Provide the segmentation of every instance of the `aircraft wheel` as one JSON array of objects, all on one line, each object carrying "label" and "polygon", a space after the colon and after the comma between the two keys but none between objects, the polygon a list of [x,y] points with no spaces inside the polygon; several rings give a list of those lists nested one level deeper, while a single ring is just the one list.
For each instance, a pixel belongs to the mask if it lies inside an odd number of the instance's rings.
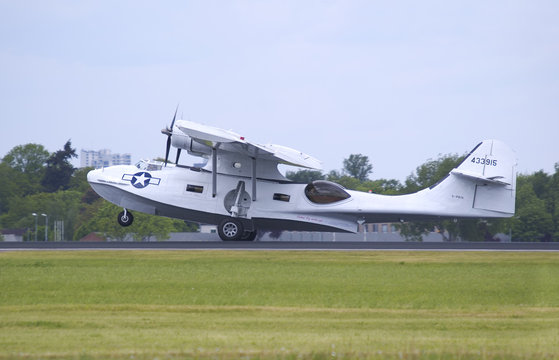
[{"label": "aircraft wheel", "polygon": [[120,212],[117,219],[119,224],[124,227],[130,226],[133,222],[134,219],[132,213],[128,211],[124,210],[125,211]]},{"label": "aircraft wheel", "polygon": [[253,231],[245,231],[241,239],[241,240],[246,241],[253,241],[255,240],[257,235],[257,231],[255,230]]},{"label": "aircraft wheel", "polygon": [[218,229],[218,233],[220,237],[223,241],[236,241],[241,239],[244,233],[244,229],[242,223],[238,220],[233,218],[229,218],[224,220],[219,224]]}]

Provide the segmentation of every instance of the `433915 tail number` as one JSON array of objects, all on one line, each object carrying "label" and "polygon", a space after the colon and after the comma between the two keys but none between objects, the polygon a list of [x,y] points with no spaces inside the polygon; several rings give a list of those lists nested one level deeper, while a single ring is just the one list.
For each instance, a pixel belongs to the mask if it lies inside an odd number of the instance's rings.
[{"label": "433915 tail number", "polygon": [[492,159],[476,157],[473,157],[471,160],[472,163],[484,165],[493,166],[497,166],[497,159]]}]

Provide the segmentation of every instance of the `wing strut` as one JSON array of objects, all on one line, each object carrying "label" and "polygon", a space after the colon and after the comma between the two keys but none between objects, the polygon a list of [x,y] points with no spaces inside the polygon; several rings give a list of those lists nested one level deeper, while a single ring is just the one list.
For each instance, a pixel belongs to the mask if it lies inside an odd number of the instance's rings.
[{"label": "wing strut", "polygon": [[256,163],[256,158],[253,157],[252,160],[252,200],[255,201],[256,201]]},{"label": "wing strut", "polygon": [[212,147],[212,197],[216,198],[217,190],[217,150],[221,143],[217,143],[215,147]]}]

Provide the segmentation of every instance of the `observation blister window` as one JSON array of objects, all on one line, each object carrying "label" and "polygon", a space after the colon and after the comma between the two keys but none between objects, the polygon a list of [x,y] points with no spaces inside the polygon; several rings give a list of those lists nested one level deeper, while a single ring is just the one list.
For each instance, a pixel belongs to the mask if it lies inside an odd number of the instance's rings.
[{"label": "observation blister window", "polygon": [[318,180],[308,184],[305,188],[305,194],[308,199],[312,202],[318,204],[329,204],[341,201],[350,198],[350,195],[338,184],[327,181],[322,180]]}]

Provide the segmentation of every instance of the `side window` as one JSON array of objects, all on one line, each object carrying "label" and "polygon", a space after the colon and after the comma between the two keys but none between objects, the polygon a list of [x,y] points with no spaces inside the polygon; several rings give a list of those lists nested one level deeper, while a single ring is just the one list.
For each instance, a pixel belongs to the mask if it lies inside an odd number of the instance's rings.
[{"label": "side window", "polygon": [[186,190],[189,192],[199,193],[203,193],[203,186],[194,185],[188,184]]},{"label": "side window", "polygon": [[312,202],[318,204],[328,204],[338,202],[349,198],[350,196],[340,185],[327,181],[322,180],[318,180],[308,184],[305,188],[305,194],[308,199]]},{"label": "side window", "polygon": [[290,195],[278,193],[274,193],[273,196],[273,200],[288,202],[290,201]]}]

